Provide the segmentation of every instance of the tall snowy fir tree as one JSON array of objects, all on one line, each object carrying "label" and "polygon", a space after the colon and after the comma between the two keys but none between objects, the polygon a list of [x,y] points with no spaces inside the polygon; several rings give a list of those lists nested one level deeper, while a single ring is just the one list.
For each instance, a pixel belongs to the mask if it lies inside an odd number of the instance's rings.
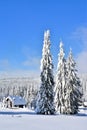
[{"label": "tall snowy fir tree", "polygon": [[58,61],[57,70],[56,79],[54,93],[55,91],[55,105],[56,111],[60,111],[58,112],[64,114],[65,112],[65,102],[66,88],[66,81],[67,75],[66,77],[67,72],[65,71],[67,71],[66,66],[65,54],[63,48],[63,44],[61,40],[60,45],[60,51],[58,55]]},{"label": "tall snowy fir tree", "polygon": [[76,114],[78,111],[78,107],[81,100],[81,95],[82,97],[81,90],[81,84],[80,80],[77,75],[76,64],[73,58],[72,51],[70,48],[69,58],[68,56],[67,63],[67,82],[66,97],[66,103],[65,101],[66,109],[66,114]]},{"label": "tall snowy fir tree", "polygon": [[50,50],[50,44],[51,46],[50,39],[50,32],[48,29],[44,34],[44,41],[42,53],[41,66],[41,84],[39,92],[37,101],[36,106],[36,112],[39,114],[44,114],[46,115],[50,114],[54,114],[55,113],[54,102],[54,84],[53,69],[52,58]]}]

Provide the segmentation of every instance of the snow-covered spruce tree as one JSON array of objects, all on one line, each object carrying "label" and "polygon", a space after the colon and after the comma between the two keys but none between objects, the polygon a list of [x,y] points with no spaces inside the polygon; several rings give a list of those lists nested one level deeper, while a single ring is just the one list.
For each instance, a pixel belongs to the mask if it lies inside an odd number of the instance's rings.
[{"label": "snow-covered spruce tree", "polygon": [[53,71],[52,56],[51,58],[50,47],[51,43],[50,42],[50,33],[48,29],[44,34],[44,41],[42,53],[41,66],[41,84],[40,89],[38,93],[38,97],[36,105],[36,110],[37,114],[43,114],[47,115],[49,114],[53,114],[55,113],[54,102],[54,82]]},{"label": "snow-covered spruce tree", "polygon": [[65,112],[65,102],[66,88],[66,83],[67,75],[66,77],[67,73],[66,65],[65,54],[63,48],[63,44],[61,40],[60,45],[60,51],[58,55],[58,60],[57,71],[55,85],[55,90],[54,88],[55,96],[55,102],[54,100],[55,104],[56,111],[58,111],[60,113],[64,114]]},{"label": "snow-covered spruce tree", "polygon": [[78,107],[81,100],[81,95],[82,97],[81,90],[81,84],[80,80],[77,75],[76,64],[73,58],[72,51],[70,48],[69,58],[68,56],[67,63],[67,83],[66,87],[67,85],[66,94],[66,98],[65,96],[66,102],[65,101],[66,110],[66,114],[76,114],[78,111]]}]

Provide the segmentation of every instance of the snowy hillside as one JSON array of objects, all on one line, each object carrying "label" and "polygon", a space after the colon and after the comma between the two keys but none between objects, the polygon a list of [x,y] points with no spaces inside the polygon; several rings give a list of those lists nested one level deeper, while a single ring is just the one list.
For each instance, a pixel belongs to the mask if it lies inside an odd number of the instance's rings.
[{"label": "snowy hillside", "polygon": [[[25,87],[30,88],[32,85],[33,88],[38,89],[38,88],[40,85],[40,77],[35,77],[37,78],[33,77],[35,78],[21,77],[7,78],[6,77],[1,79],[0,77],[0,96],[7,95],[9,95],[7,94],[13,95],[13,93],[17,94],[18,92],[17,91],[20,91],[18,90]],[[79,76],[82,84],[84,97],[87,101],[87,74],[81,74],[83,75],[79,75]],[[16,90],[15,89],[16,87]]]},{"label": "snowy hillside", "polygon": [[82,74],[78,77],[80,77],[82,85],[83,91],[83,98],[86,102],[87,100],[87,74]]},{"label": "snowy hillside", "polygon": [[[41,115],[36,115],[35,112],[28,109],[6,109],[0,108],[0,129],[3,130],[86,130],[87,128],[87,108],[82,108],[78,109],[81,111],[77,114],[79,115],[55,115],[51,116]],[[2,89],[0,89],[1,91],[3,90],[4,94],[8,89],[6,88],[12,88],[17,87],[15,88],[22,87],[28,86],[26,87],[35,86],[33,87],[37,88],[40,82],[38,79],[26,78],[9,78],[5,79],[0,79],[0,88],[4,88]],[[87,92],[87,77],[85,76],[81,76],[81,80],[83,85],[84,91],[85,92]]]},{"label": "snowy hillside", "polygon": [[30,84],[34,84],[32,85],[37,86],[38,85],[40,81],[39,77],[34,78],[36,77],[32,78],[34,77],[20,77],[8,78],[4,77],[6,78],[0,78],[0,88],[3,87],[1,88],[8,87],[13,87],[17,86],[15,87],[21,86],[19,87],[29,86]]},{"label": "snowy hillside", "polygon": [[38,77],[34,78],[30,77],[32,78],[26,77],[19,77],[21,78],[15,77],[17,78],[6,78],[0,79],[0,101],[3,101],[4,97],[7,97],[8,95],[17,96],[21,96],[25,99],[28,106],[30,107],[32,102],[34,102],[36,97],[39,85],[40,82]]}]

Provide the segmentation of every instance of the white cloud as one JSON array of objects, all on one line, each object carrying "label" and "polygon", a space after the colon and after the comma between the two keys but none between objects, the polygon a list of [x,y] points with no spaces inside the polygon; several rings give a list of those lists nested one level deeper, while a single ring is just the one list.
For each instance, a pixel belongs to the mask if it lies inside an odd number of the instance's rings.
[{"label": "white cloud", "polygon": [[74,33],[73,31],[71,38],[75,39],[77,41],[82,45],[84,49],[87,49],[87,27],[79,27],[79,29],[78,27]]},{"label": "white cloud", "polygon": [[87,73],[87,27],[81,27],[77,29],[73,34],[72,38],[76,39],[81,45],[82,47],[82,51],[76,56],[76,60],[79,72],[80,73]]},{"label": "white cloud", "polygon": [[79,53],[77,57],[77,61],[78,71],[81,73],[87,73],[87,51],[82,51],[84,52]]},{"label": "white cloud", "polygon": [[0,60],[0,68],[3,69],[7,69],[9,66],[9,61],[6,59],[2,59],[4,60]]},{"label": "white cloud", "polygon": [[0,60],[0,78],[15,77],[39,77],[40,73],[40,58],[38,57],[31,57],[29,58],[28,56],[28,60],[27,60],[22,63],[22,67],[25,67],[21,69],[21,67],[19,68],[14,68],[14,66],[12,67],[7,59]]},{"label": "white cloud", "polygon": [[41,59],[39,55],[38,57],[38,53],[37,50],[34,50],[28,47],[29,46],[25,46],[22,48],[22,52],[25,58],[25,61],[22,62],[22,64],[25,68],[26,67],[32,68],[37,70],[38,69],[39,71],[40,65],[40,61]]},{"label": "white cloud", "polygon": [[27,70],[23,70],[19,69],[21,70],[14,70],[4,71],[0,71],[0,79],[3,78],[13,78],[16,77],[14,78],[19,77],[28,77],[35,78],[39,78],[40,72],[36,70],[37,71]]},{"label": "white cloud", "polygon": [[32,66],[36,67],[34,66],[38,67],[40,64],[40,58],[38,57],[30,57],[29,59],[23,62],[23,65],[26,66],[31,66],[34,67]]}]

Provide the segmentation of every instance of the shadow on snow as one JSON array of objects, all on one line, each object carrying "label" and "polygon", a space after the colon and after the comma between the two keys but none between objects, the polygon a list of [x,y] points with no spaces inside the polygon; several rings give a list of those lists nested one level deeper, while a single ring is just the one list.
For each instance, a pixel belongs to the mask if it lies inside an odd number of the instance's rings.
[{"label": "shadow on snow", "polygon": [[5,111],[0,111],[0,115],[18,115],[23,114],[32,115],[36,115],[36,113],[34,112],[11,112],[13,111],[9,112]]}]

